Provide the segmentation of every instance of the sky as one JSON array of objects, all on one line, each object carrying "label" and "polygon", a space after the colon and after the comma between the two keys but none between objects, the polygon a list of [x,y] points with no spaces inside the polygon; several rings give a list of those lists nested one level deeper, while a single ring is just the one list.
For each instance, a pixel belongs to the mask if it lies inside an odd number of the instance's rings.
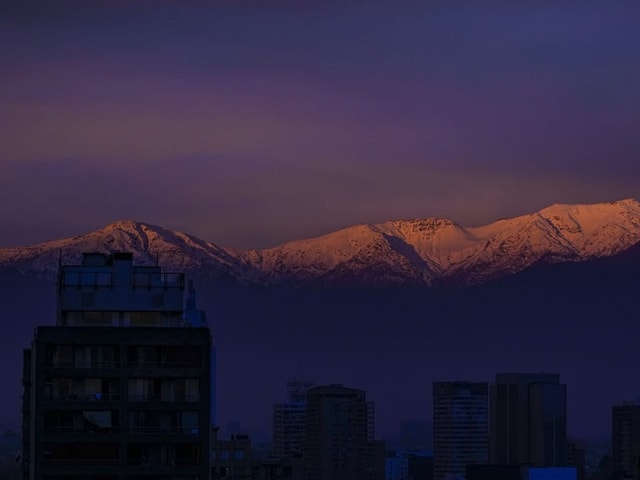
[{"label": "sky", "polygon": [[262,248],[356,224],[406,218],[441,216],[471,226],[534,211],[554,203],[590,203],[640,197],[640,88],[640,2],[632,1],[393,1],[299,0],[135,1],[75,1],[37,2],[8,0],[0,5],[0,247],[24,245],[88,232],[119,219],[133,219],[181,230],[221,245],[243,248]]}]

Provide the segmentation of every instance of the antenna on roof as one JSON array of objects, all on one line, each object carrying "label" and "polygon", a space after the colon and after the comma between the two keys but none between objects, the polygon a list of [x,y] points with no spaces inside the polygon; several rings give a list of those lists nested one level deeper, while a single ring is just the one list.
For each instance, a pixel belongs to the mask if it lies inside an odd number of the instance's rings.
[{"label": "antenna on roof", "polygon": [[59,268],[62,264],[62,249],[59,249]]}]

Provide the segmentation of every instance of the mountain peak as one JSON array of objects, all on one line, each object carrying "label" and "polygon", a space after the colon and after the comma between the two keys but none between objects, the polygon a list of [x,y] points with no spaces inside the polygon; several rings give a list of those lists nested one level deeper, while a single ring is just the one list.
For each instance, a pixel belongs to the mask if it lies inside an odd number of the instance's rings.
[{"label": "mountain peak", "polygon": [[608,211],[618,210],[622,208],[626,209],[630,208],[635,210],[640,209],[640,202],[632,198],[625,199],[611,202],[606,202],[591,204],[560,204],[562,203],[553,204],[543,209],[537,213],[546,212],[558,212],[581,211],[597,211],[610,210]]},{"label": "mountain peak", "polygon": [[142,230],[167,231],[167,229],[161,226],[151,224],[144,222],[131,219],[124,219],[120,220],[116,220],[97,230],[102,232],[116,231],[118,230],[128,232],[134,232]]},{"label": "mountain peak", "polygon": [[203,272],[214,275],[228,275],[243,283],[304,285],[316,282],[339,282],[357,285],[361,282],[429,285],[437,283],[460,285],[476,284],[515,273],[538,263],[577,262],[614,255],[640,243],[640,202],[632,198],[614,202],[585,205],[554,204],[535,213],[501,220],[479,227],[465,227],[447,218],[429,217],[389,221],[377,224],[359,224],[317,237],[294,241],[265,250],[237,251],[224,248],[181,232],[131,219],[118,220],[87,234],[22,248],[0,249],[0,267],[13,267],[25,272],[55,273],[61,251],[64,262],[76,262],[84,251],[131,251],[139,263],[155,263],[156,259],[167,268],[190,272]]},{"label": "mountain peak", "polygon": [[640,201],[634,198],[628,197],[630,198],[628,198],[613,202],[615,204],[623,204],[629,206],[640,207]]}]

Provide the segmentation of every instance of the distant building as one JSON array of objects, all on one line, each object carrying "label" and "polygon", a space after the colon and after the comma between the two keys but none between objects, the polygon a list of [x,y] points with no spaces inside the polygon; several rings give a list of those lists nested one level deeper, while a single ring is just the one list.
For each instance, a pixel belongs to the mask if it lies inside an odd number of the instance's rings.
[{"label": "distant building", "polygon": [[252,456],[251,443],[250,439],[248,435],[238,435],[232,434],[229,440],[222,440],[218,438],[218,432],[217,428],[213,428],[211,432],[211,464],[210,479],[213,480],[223,479],[227,480],[242,479],[253,479],[256,466]]},{"label": "distant building", "polygon": [[273,455],[280,458],[287,456],[301,456],[303,452],[303,447],[306,427],[307,392],[313,383],[309,382],[296,380],[287,383],[287,389],[288,397],[286,402],[275,404],[273,408],[272,440],[273,444]]},{"label": "distant building", "polygon": [[211,398],[211,335],[203,316],[184,309],[184,274],[163,272],[160,267],[134,267],[132,253],[114,253],[110,255],[85,254],[81,265],[60,266],[58,282],[58,312],[56,326],[38,326],[30,349],[24,351],[23,457],[25,477],[34,480],[49,479],[88,478],[106,480],[171,477],[204,480],[209,476],[209,441]]},{"label": "distant building", "polygon": [[491,386],[490,403],[490,463],[506,465],[524,465],[534,467],[558,467],[566,465],[567,426],[566,403],[566,385],[560,383],[558,374],[550,374],[505,373],[496,375],[496,384]]},{"label": "distant building", "polygon": [[409,480],[434,480],[434,471],[433,453],[417,452],[413,454],[408,454],[409,464]]},{"label": "distant building", "polygon": [[467,466],[471,464],[486,464],[488,459],[488,384],[477,382],[435,382],[433,386],[434,472],[434,480],[456,480],[465,478]]},{"label": "distant building", "polygon": [[385,480],[409,480],[409,460],[406,456],[397,455],[394,451],[385,457]]},{"label": "distant building", "polygon": [[384,478],[384,448],[381,443],[372,441],[373,427],[373,419],[369,418],[373,408],[366,400],[366,395],[364,391],[335,384],[326,386],[316,386],[307,391],[307,408],[305,442],[303,452],[304,456],[306,480],[376,480]]},{"label": "distant building", "polygon": [[567,466],[574,467],[576,468],[577,480],[587,480],[586,467],[586,454],[584,445],[576,441],[568,441],[567,446]]},{"label": "distant building", "polygon": [[621,474],[620,478],[638,480],[639,477],[638,466],[640,462],[640,402],[628,402],[612,407],[612,440],[613,472]]},{"label": "distant building", "polygon": [[228,440],[218,439],[218,428],[213,428],[211,432],[211,480],[302,480],[304,476],[304,465],[301,457],[295,457],[277,458],[273,457],[263,458],[257,453],[249,435],[245,434],[232,434]]},{"label": "distant building", "polygon": [[393,451],[386,452],[385,467],[385,480],[398,480],[402,479],[411,480],[433,480],[433,456],[432,452],[424,450],[408,450],[401,449]]}]

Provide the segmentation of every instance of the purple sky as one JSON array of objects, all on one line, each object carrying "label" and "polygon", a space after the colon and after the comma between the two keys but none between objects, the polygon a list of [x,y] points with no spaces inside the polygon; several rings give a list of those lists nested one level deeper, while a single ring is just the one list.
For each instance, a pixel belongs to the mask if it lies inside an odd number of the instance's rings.
[{"label": "purple sky", "polygon": [[640,3],[636,0],[436,2],[410,1],[185,1],[21,2],[0,5],[0,246],[12,246],[83,233],[118,219],[131,218],[183,230],[216,243],[242,248],[263,247],[357,223],[443,215],[468,226],[532,211],[556,202],[583,203],[640,197]]}]

